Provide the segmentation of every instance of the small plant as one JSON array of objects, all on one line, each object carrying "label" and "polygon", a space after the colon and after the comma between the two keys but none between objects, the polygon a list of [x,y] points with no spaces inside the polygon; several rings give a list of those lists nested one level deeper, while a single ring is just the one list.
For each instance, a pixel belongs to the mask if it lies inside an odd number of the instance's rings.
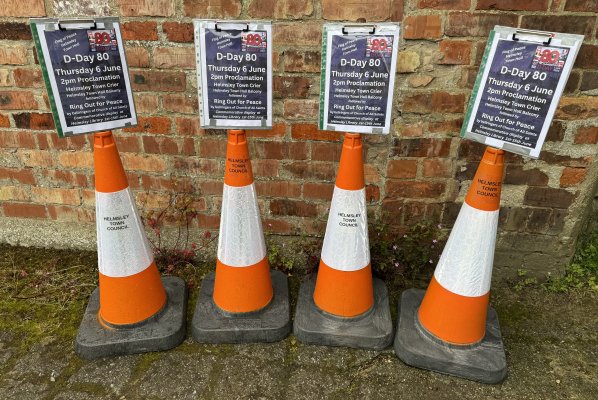
[{"label": "small plant", "polygon": [[594,231],[588,238],[581,243],[571,263],[567,266],[563,275],[558,277],[549,276],[547,282],[543,285],[547,290],[558,292],[566,292],[573,289],[589,289],[594,292],[598,293],[598,231]]},{"label": "small plant", "polygon": [[[201,251],[207,249],[216,237],[206,230],[197,242],[190,242],[190,228],[192,221],[199,215],[196,206],[198,195],[190,191],[170,192],[168,204],[162,209],[158,211],[148,211],[142,219],[143,223],[150,228],[153,235],[148,239],[153,249],[156,262],[160,270],[165,273],[174,273],[179,267],[194,263]],[[176,227],[176,233],[173,239],[165,237],[165,228],[169,225]]]},{"label": "small plant", "polygon": [[399,279],[403,281],[415,279],[425,273],[433,270],[439,259],[443,246],[444,236],[441,230],[441,226],[428,221],[424,221],[412,226],[402,234],[390,229],[388,224],[384,222],[377,222],[370,227],[370,244],[372,265],[374,273],[388,281]]},{"label": "small plant", "polygon": [[[281,244],[275,243],[272,240],[268,240],[268,260],[271,267],[284,273],[290,276],[299,273],[310,274],[316,270],[320,260],[321,240],[302,238],[289,241],[288,245],[284,243]],[[288,246],[289,249],[286,253],[283,249]],[[297,265],[299,261],[303,265]]]},{"label": "small plant", "polygon": [[527,287],[536,285],[539,281],[534,277],[532,277],[528,276],[528,271],[524,269],[518,269],[517,273],[518,279],[514,286],[515,291],[520,291],[526,288]]}]

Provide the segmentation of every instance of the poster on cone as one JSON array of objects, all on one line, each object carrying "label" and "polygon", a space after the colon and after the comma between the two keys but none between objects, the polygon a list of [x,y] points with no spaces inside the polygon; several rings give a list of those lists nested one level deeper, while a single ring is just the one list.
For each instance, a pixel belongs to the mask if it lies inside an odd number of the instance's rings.
[{"label": "poster on cone", "polygon": [[31,19],[31,28],[49,98],[55,124],[59,137],[71,136],[137,125],[137,118],[135,109],[119,22],[117,18],[73,19],[65,20],[41,18],[43,19]]},{"label": "poster on cone", "polygon": [[268,129],[272,127],[272,34],[271,23],[266,21],[255,21],[249,22],[235,21],[194,20],[194,29],[197,69],[198,92],[200,119],[202,128],[259,129]]},{"label": "poster on cone", "polygon": [[512,152],[534,158],[538,158],[557,107],[583,39],[582,35],[523,30],[514,28],[496,26],[489,36],[486,48],[470,100],[461,133],[463,137]]},{"label": "poster on cone", "polygon": [[397,55],[400,29],[398,24],[390,23],[368,24],[328,24],[324,25],[322,52],[322,71],[320,97],[319,129],[359,133],[388,134],[390,130]]}]

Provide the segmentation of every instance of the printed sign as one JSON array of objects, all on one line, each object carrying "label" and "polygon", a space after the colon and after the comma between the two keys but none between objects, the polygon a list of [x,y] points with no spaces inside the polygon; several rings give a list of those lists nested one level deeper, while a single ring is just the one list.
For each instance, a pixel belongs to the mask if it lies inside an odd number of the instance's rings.
[{"label": "printed sign", "polygon": [[272,127],[272,38],[270,22],[208,21],[194,20],[197,63],[199,105],[201,126],[207,128],[239,128],[266,129]]},{"label": "printed sign", "polygon": [[490,34],[482,63],[470,101],[462,130],[462,136],[499,148],[535,158],[539,157],[540,152],[555,111],[584,36],[532,31],[520,31],[513,28],[496,27]]},{"label": "printed sign", "polygon": [[101,18],[93,20],[77,20],[61,21],[54,19],[31,19],[31,27],[50,101],[56,127],[59,137],[69,136],[136,125],[137,120],[118,20],[114,18]]},{"label": "printed sign", "polygon": [[345,26],[338,24],[327,24],[324,28],[324,35],[322,55],[322,63],[325,67],[321,82],[319,128],[325,130],[339,130],[358,133],[379,133],[388,134],[390,130],[397,54],[399,37],[399,24],[355,25]]}]

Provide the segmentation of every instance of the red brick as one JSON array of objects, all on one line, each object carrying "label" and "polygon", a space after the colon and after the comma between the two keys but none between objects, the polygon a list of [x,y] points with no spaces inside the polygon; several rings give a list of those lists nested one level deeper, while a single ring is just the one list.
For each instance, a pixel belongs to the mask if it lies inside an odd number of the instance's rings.
[{"label": "red brick", "polygon": [[570,11],[591,12],[598,12],[598,2],[595,0],[567,0],[565,7],[565,11]]},{"label": "red brick", "polygon": [[191,138],[186,138],[182,140],[178,140],[170,137],[144,136],[143,139],[143,145],[146,153],[163,154],[177,154],[190,156],[195,154],[193,139]]},{"label": "red brick", "polygon": [[274,23],[273,29],[274,46],[317,46],[321,45],[322,35],[322,26],[320,22],[300,21],[302,22],[282,23]]},{"label": "red brick", "polygon": [[286,125],[283,123],[274,123],[271,129],[262,130],[258,129],[250,130],[252,129],[246,130],[245,129],[247,137],[266,138],[277,138],[284,137],[286,132]]},{"label": "red brick", "polygon": [[551,124],[547,133],[546,140],[548,142],[559,142],[563,140],[564,138],[565,132],[565,128],[562,122],[561,121],[553,120],[552,124]]},{"label": "red brick", "polygon": [[290,76],[274,76],[273,81],[273,94],[275,98],[288,98],[286,97],[304,98],[308,97],[310,88],[312,86],[311,79],[306,77]]},{"label": "red brick", "polygon": [[289,234],[293,233],[294,225],[285,220],[268,218],[263,221],[264,232],[268,233],[281,234]]},{"label": "red brick", "polygon": [[371,184],[367,184],[365,188],[365,191],[366,201],[370,203],[376,202],[380,200],[380,188],[376,185]]},{"label": "red brick", "polygon": [[518,15],[505,13],[499,14],[494,14],[480,13],[472,14],[465,12],[450,12],[447,23],[445,27],[445,34],[448,36],[487,36],[489,32],[493,29],[495,25],[512,26],[517,26],[518,20]]},{"label": "red brick", "polygon": [[93,153],[89,152],[61,152],[58,156],[58,160],[61,165],[66,168],[76,168],[89,169],[93,168]]},{"label": "red brick", "polygon": [[202,135],[206,132],[200,127],[199,118],[195,117],[191,118],[183,117],[177,117],[175,121],[176,127],[176,133],[179,135],[187,135],[191,136]]},{"label": "red brick", "polygon": [[562,172],[560,179],[560,187],[568,187],[575,186],[581,183],[585,178],[587,171],[585,168],[577,168],[565,167]]},{"label": "red brick", "polygon": [[28,24],[24,23],[14,22],[0,22],[0,40],[31,40],[32,38],[31,30]]},{"label": "red brick", "polygon": [[446,185],[442,182],[412,181],[395,180],[389,179],[386,184],[386,196],[393,198],[439,198],[443,193]]},{"label": "red brick", "polygon": [[558,32],[565,32],[573,34],[578,34],[588,36],[592,34],[594,25],[596,20],[595,16],[560,15],[559,15],[523,15],[521,22],[521,27],[527,29],[548,30]]},{"label": "red brick", "polygon": [[135,136],[124,136],[121,134],[116,136],[115,135],[116,143],[117,147],[120,152],[131,152],[135,153],[141,151],[141,149],[139,141],[139,137]]},{"label": "red brick", "polygon": [[275,178],[279,177],[279,173],[280,163],[278,160],[270,159],[261,160],[259,159],[252,159],[252,166],[255,177],[256,176],[268,178],[267,177]]},{"label": "red brick", "polygon": [[[526,169],[519,165],[507,165],[504,180],[505,184],[534,186],[546,186],[548,183],[548,176],[538,168]],[[475,168],[471,168],[472,172]]]},{"label": "red brick", "polygon": [[449,178],[452,174],[452,160],[448,159],[425,159],[423,163],[423,177],[436,177],[440,178],[442,177]]},{"label": "red brick", "polygon": [[342,144],[338,143],[316,142],[312,143],[311,150],[311,159],[315,161],[330,161],[337,162],[340,160],[340,156],[342,148]]},{"label": "red brick", "polygon": [[127,61],[129,67],[146,68],[150,66],[149,56],[149,52],[144,47],[138,46],[126,46]]},{"label": "red brick", "polygon": [[120,10],[120,15],[125,16],[139,17],[140,16],[173,16],[175,13],[175,2],[168,0],[117,0],[117,5]]},{"label": "red brick", "polygon": [[321,53],[317,51],[304,51],[286,50],[284,53],[284,70],[287,72],[311,72],[315,73],[320,72]]},{"label": "red brick", "polygon": [[219,228],[220,224],[220,215],[211,215],[199,214],[197,218],[197,220],[199,228],[204,229],[211,229],[216,230]]},{"label": "red brick", "polygon": [[53,119],[52,114],[48,113],[20,113],[12,115],[15,122],[16,127],[21,129],[42,130],[54,130],[55,127]]},{"label": "red brick", "polygon": [[53,220],[77,222],[84,222],[91,223],[95,221],[95,211],[93,210],[77,207],[58,205],[48,205],[47,208],[49,216]]},{"label": "red brick", "polygon": [[280,160],[289,159],[302,160],[307,159],[308,149],[307,144],[304,142],[258,141],[260,142],[254,142],[255,153],[255,157],[267,159],[276,159]]},{"label": "red brick", "polygon": [[192,96],[185,94],[164,94],[162,97],[162,105],[165,110],[173,113],[194,114],[198,114],[198,103],[197,96]]},{"label": "red brick", "polygon": [[319,109],[319,101],[310,99],[306,100],[286,99],[284,102],[284,114],[285,118],[294,119],[314,119],[318,115]]},{"label": "red brick", "polygon": [[423,135],[423,127],[421,123],[416,123],[418,124],[414,124],[404,125],[400,127],[400,135],[406,137],[418,137]]},{"label": "red brick", "polygon": [[334,184],[330,183],[315,183],[305,182],[303,185],[303,199],[331,200],[334,188]]},{"label": "red brick", "polygon": [[277,19],[290,18],[300,18],[304,16],[309,16],[313,11],[313,0],[285,0],[281,1],[275,0],[252,0],[249,6],[248,11],[249,16],[253,18],[273,18]]},{"label": "red brick", "polygon": [[136,110],[138,113],[147,114],[154,113],[159,107],[159,97],[154,94],[146,93],[134,93],[134,95]]},{"label": "red brick", "polygon": [[294,177],[296,178],[308,180],[316,180],[333,181],[336,175],[336,171],[332,163],[314,162],[298,161],[284,165],[284,169]]},{"label": "red brick", "polygon": [[[579,90],[584,91],[594,90],[598,88],[598,71],[584,71]],[[573,80],[570,78],[574,75],[571,75],[568,82],[567,81],[567,86],[569,86],[569,82]]]},{"label": "red brick", "polygon": [[0,109],[16,110],[38,109],[37,103],[34,97],[32,92],[28,91],[0,91]]},{"label": "red brick", "polygon": [[126,132],[145,132],[159,134],[167,134],[171,133],[171,128],[172,122],[170,118],[166,117],[138,117],[138,125],[134,127],[126,128],[123,130]]},{"label": "red brick", "polygon": [[419,0],[417,6],[418,8],[423,9],[431,9],[454,10],[465,10],[469,9],[471,0]]},{"label": "red brick", "polygon": [[275,199],[270,201],[270,210],[271,214],[276,215],[282,215],[304,217],[316,217],[318,214],[316,205],[302,201],[298,200],[280,199]]},{"label": "red brick", "polygon": [[0,9],[0,17],[39,17],[46,16],[45,4],[44,0],[4,0]]},{"label": "red brick", "polygon": [[441,20],[439,15],[419,15],[415,16],[409,16],[404,19],[403,27],[404,29],[404,35],[405,39],[433,39],[440,38],[442,34]]},{"label": "red brick", "polygon": [[13,76],[15,83],[16,87],[32,87],[39,88],[43,87],[43,81],[41,69],[37,68],[33,69],[29,68],[16,68],[13,72]]},{"label": "red brick", "polygon": [[302,123],[292,124],[291,131],[291,135],[293,139],[300,140],[318,140],[335,141],[339,141],[342,136],[342,133],[332,131],[318,130],[317,125],[313,124]]},{"label": "red brick", "polygon": [[217,139],[207,138],[203,138],[200,143],[200,151],[199,155],[202,157],[217,158],[223,158],[226,156],[227,142],[225,138]]},{"label": "red brick", "polygon": [[387,177],[391,178],[408,179],[412,179],[416,177],[417,169],[417,160],[389,160],[387,166]]},{"label": "red brick", "polygon": [[55,134],[48,134],[47,137],[49,137],[52,144],[52,148],[59,150],[81,150],[86,146],[88,139],[91,141],[92,136],[82,135],[64,138],[60,138]]},{"label": "red brick", "polygon": [[470,63],[471,47],[471,41],[443,40],[439,45],[443,58],[439,62],[439,64],[464,64],[466,65]]},{"label": "red brick", "polygon": [[362,19],[368,21],[383,21],[389,19],[392,13],[392,1],[388,0],[374,0],[367,2],[348,2],[341,0],[322,0],[322,17],[327,20],[343,20],[356,21]]},{"label": "red brick", "polygon": [[184,0],[183,4],[185,15],[191,17],[216,18],[227,18],[231,17],[234,18],[239,17],[242,9],[241,0],[212,0],[208,1],[202,0]]},{"label": "red brick", "polygon": [[586,127],[581,127],[577,129],[574,140],[574,144],[594,144],[598,143],[598,126],[590,126]]},{"label": "red brick", "polygon": [[576,195],[569,192],[563,189],[559,189],[544,187],[530,187],[525,191],[524,204],[539,207],[549,207],[566,209],[571,205],[576,196]]},{"label": "red brick", "polygon": [[2,207],[4,212],[5,217],[32,218],[47,218],[46,206],[36,204],[18,203],[4,203]]},{"label": "red brick", "polygon": [[174,42],[193,43],[194,39],[194,32],[192,23],[173,22],[165,22],[162,24],[162,28],[167,37],[169,41]]},{"label": "red brick", "polygon": [[196,67],[195,56],[195,51],[193,47],[159,47],[154,49],[153,58],[155,67],[160,68],[179,69],[177,68],[188,69],[192,69]]},{"label": "red brick", "polygon": [[476,7],[476,9],[481,10],[503,10],[526,11],[546,11],[548,7],[549,0],[528,0],[524,1],[516,0],[478,0]]},{"label": "red brick", "polygon": [[24,166],[29,167],[43,167],[45,168],[53,166],[55,164],[53,159],[52,154],[44,150],[33,150],[19,149],[16,154],[19,159]]},{"label": "red brick", "polygon": [[121,156],[124,166],[126,170],[146,171],[157,172],[162,172],[166,171],[166,165],[164,161],[161,157],[154,155],[141,155],[130,153],[122,153]]},{"label": "red brick", "polygon": [[59,170],[43,170],[42,174],[45,180],[53,186],[57,184],[64,185],[80,187],[88,187],[88,179],[85,174],[77,173],[71,171]]},{"label": "red brick", "polygon": [[[219,164],[217,160],[213,160],[196,157],[195,156],[191,157],[187,156],[188,157],[178,157],[174,158],[173,163],[173,168],[177,171],[184,171],[188,172],[192,174],[215,174],[219,172]],[[218,194],[222,192],[221,187],[218,192]]]},{"label": "red brick", "polygon": [[4,202],[5,201],[22,201],[26,202],[30,201],[30,196],[27,191],[23,188],[18,186],[10,186],[4,185],[0,187],[0,201]]},{"label": "red brick", "polygon": [[409,157],[447,157],[450,151],[451,139],[435,139],[423,138],[421,139],[396,139],[391,150],[390,156]]},{"label": "red brick", "polygon": [[403,111],[423,114],[436,112],[447,113],[462,113],[465,105],[465,96],[461,93],[453,94],[445,92],[434,92],[430,93],[417,93],[405,96],[403,107]]},{"label": "red brick", "polygon": [[581,96],[577,97],[563,97],[562,96],[554,118],[566,120],[575,120],[593,118],[598,116],[598,97],[592,96]]},{"label": "red brick", "polygon": [[293,182],[285,181],[256,181],[256,191],[258,196],[269,197],[297,198],[301,196],[301,184]]},{"label": "red brick", "polygon": [[463,118],[458,118],[456,119],[448,119],[443,121],[437,122],[429,122],[427,126],[428,132],[433,133],[452,133],[456,134],[460,133],[463,122]]},{"label": "red brick", "polygon": [[17,182],[21,184],[34,185],[36,182],[31,169],[19,169],[0,167],[0,180],[6,180],[4,179],[10,180],[13,182]]},{"label": "red brick", "polygon": [[577,58],[574,66],[578,68],[592,69],[596,68],[596,61],[598,58],[598,45],[582,44]]},{"label": "red brick", "polygon": [[122,32],[122,36],[124,40],[144,40],[153,41],[158,40],[157,27],[157,23],[152,21],[135,21],[133,22],[126,22],[122,23],[121,28]]},{"label": "red brick", "polygon": [[10,120],[8,116],[9,115],[4,115],[0,114],[0,128],[9,128],[10,126]]},{"label": "red brick", "polygon": [[130,71],[130,77],[133,90],[140,91],[186,91],[186,77],[183,71],[176,72],[172,71],[148,71],[138,70],[136,71]]},{"label": "red brick", "polygon": [[27,54],[27,48],[23,46],[13,46],[15,47],[2,46],[0,49],[0,64],[9,65],[23,65],[28,63]]},{"label": "red brick", "polygon": [[81,204],[79,189],[52,188],[38,187],[34,187],[31,189],[33,200],[38,203],[51,204],[77,205]]},{"label": "red brick", "polygon": [[35,143],[35,138],[33,134],[29,132],[19,131],[15,132],[0,132],[0,148],[25,148],[32,149],[37,147]]},{"label": "red brick", "polygon": [[549,164],[556,164],[565,166],[578,167],[586,167],[589,165],[592,158],[591,156],[581,157],[573,157],[566,155],[560,155],[550,151],[545,150],[541,152],[539,159]]}]

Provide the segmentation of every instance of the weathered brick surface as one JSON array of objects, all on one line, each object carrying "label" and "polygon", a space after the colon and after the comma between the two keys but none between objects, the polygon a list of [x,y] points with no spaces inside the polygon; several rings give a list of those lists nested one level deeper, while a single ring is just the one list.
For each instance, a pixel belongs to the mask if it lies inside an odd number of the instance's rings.
[{"label": "weathered brick surface", "polygon": [[[547,144],[538,162],[508,153],[506,158],[505,183],[499,230],[502,234],[497,253],[508,253],[500,244],[514,242],[513,235],[525,234],[533,240],[546,237],[571,253],[588,202],[597,180],[598,106],[598,22],[596,2],[585,0],[409,0],[377,0],[370,2],[331,0],[115,0],[105,5],[108,14],[123,17],[121,24],[140,125],[115,132],[130,184],[142,208],[160,208],[170,192],[184,188],[198,190],[201,194],[195,227],[218,230],[227,136],[221,131],[199,127],[192,18],[241,19],[272,19],[274,120],[273,129],[247,131],[265,233],[323,235],[340,155],[343,132],[319,131],[318,124],[322,23],[344,21],[402,21],[402,41],[397,63],[397,79],[390,137],[364,136],[367,208],[370,216],[393,215],[393,223],[401,229],[425,219],[452,226],[485,147],[459,138],[465,108],[485,47],[487,34],[496,24],[586,34],[585,39],[547,138]],[[93,157],[90,136],[57,139],[26,18],[60,12],[62,6],[40,0],[7,1],[0,11],[0,218],[46,218],[62,222],[94,224]],[[548,247],[545,260],[552,262]]]}]

